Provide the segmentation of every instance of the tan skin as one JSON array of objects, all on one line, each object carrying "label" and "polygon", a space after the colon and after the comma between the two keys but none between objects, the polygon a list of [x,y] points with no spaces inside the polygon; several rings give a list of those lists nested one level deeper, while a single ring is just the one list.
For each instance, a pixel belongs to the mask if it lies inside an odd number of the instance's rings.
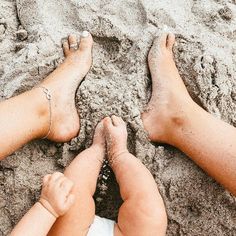
[{"label": "tan skin", "polygon": [[[172,50],[175,40],[172,34],[165,34],[155,40],[149,54],[149,64],[153,82],[153,94],[147,110],[142,116],[145,129],[149,132],[149,136],[152,141],[172,144],[179,148],[214,178],[236,195],[236,163],[235,159],[236,153],[236,146],[234,142],[236,135],[235,128],[215,118],[194,103],[187,91],[180,76],[173,60]],[[153,235],[163,235],[166,229],[166,216],[164,206],[153,179],[145,167],[124,148],[124,124],[113,117],[111,121],[108,117],[104,122],[105,138],[111,158],[115,160],[112,167],[121,189],[122,196],[125,201],[120,210],[118,222],[115,228],[115,235],[137,235],[137,226],[139,235],[144,235],[152,230]],[[40,84],[51,90],[52,98],[52,123],[51,132],[48,138],[53,141],[65,142],[76,136],[79,131],[79,118],[74,103],[74,98],[76,89],[90,68],[92,60],[92,45],[93,41],[91,35],[81,40],[78,51],[68,46],[77,42],[73,34],[63,46],[66,58],[64,63],[59,67]],[[31,140],[44,137],[48,133],[49,107],[41,88],[35,88],[30,91],[0,103],[0,123],[2,139],[0,139],[0,159],[4,158]],[[66,214],[58,219],[52,229],[50,235],[60,235],[60,232],[73,232],[77,234],[85,235],[94,217],[94,203],[92,199],[101,162],[99,160],[104,154],[104,142],[96,141],[91,147],[79,155],[65,171],[65,175],[76,183],[71,193],[91,206],[85,209],[78,200],[72,209]],[[93,174],[91,179],[82,171],[90,167]],[[79,172],[77,168],[81,169],[82,176],[77,176]],[[117,135],[122,129],[123,135]],[[137,217],[131,215],[134,210]],[[139,193],[138,188],[146,194]],[[138,195],[139,203],[134,196]],[[109,139],[114,135],[113,142]],[[79,209],[81,214],[73,209]],[[117,148],[122,142],[121,149]],[[132,176],[128,175],[131,169]],[[119,152],[113,150],[123,150]],[[151,197],[146,200],[146,196]]]},{"label": "tan skin", "polygon": [[127,132],[125,122],[120,118],[112,115],[112,119],[108,117],[99,123],[96,129],[92,146],[78,155],[68,167],[65,172],[65,176],[72,180],[75,184],[72,194],[75,196],[75,203],[71,209],[63,216],[58,219],[50,231],[49,235],[58,235],[83,236],[87,235],[89,228],[93,221],[95,216],[95,205],[93,197],[96,187],[97,180],[105,154],[105,146],[107,146],[109,160],[113,158],[112,167],[118,183],[120,187],[121,195],[124,202],[119,210],[118,219],[118,223],[115,225],[114,234],[118,236],[124,235],[135,236],[142,236],[151,235],[149,236],[165,235],[167,224],[167,218],[163,201],[160,195],[155,182],[151,174],[146,168],[138,159],[128,152],[127,147]]},{"label": "tan skin", "polygon": [[73,187],[72,181],[66,178],[62,173],[57,172],[53,174],[45,176],[43,180],[43,184],[42,191],[40,199],[25,215],[16,226],[13,230],[10,235],[13,236],[19,236],[23,235],[34,236],[40,236],[47,235],[50,229],[58,217],[63,215],[70,209],[74,202],[75,198],[71,191]]},{"label": "tan skin", "polygon": [[[177,147],[184,152],[210,175],[235,195],[236,195],[236,145],[233,144],[236,137],[236,129],[228,124],[212,116],[200,107],[191,99],[174,63],[172,48],[176,39],[173,34],[163,34],[159,39],[154,39],[154,44],[150,51],[148,59],[153,83],[153,92],[151,100],[148,105],[149,111],[143,114],[142,117],[145,129],[149,132],[149,136],[152,141],[167,143]],[[76,43],[76,37],[71,35],[68,40],[63,46],[66,58],[64,63],[59,67],[40,84],[50,89],[52,96],[52,123],[51,132],[48,138],[53,141],[65,142],[76,136],[79,131],[79,117],[75,108],[74,99],[76,89],[90,68],[92,61],[92,47],[93,41],[91,35],[86,38],[82,38],[78,50],[71,49],[68,45]],[[47,134],[49,127],[49,106],[41,88],[37,88],[0,103],[0,114],[5,114],[0,116],[1,137],[0,142],[0,160],[11,154],[25,144],[34,139],[43,137]]]},{"label": "tan skin", "polygon": [[120,208],[118,216],[118,221],[114,229],[114,235],[119,236],[142,236],[151,235],[149,236],[165,235],[167,224],[167,218],[164,204],[152,175],[142,163],[127,150],[127,132],[125,123],[120,117],[112,116],[112,118],[107,117],[97,125],[91,147],[80,153],[66,169],[64,175],[57,172],[52,175],[44,176],[42,193],[39,202],[35,204],[16,226],[10,236],[17,236],[24,235],[26,231],[28,236],[32,236],[55,235],[86,236],[93,221],[95,216],[95,204],[93,198],[99,173],[105,156],[106,146],[108,151],[108,157],[120,188],[123,203]]},{"label": "tan skin", "polygon": [[174,62],[172,49],[175,42],[175,36],[172,34],[163,34],[159,39],[155,39],[148,58],[150,70],[152,78],[152,96],[148,106],[148,111],[143,114],[142,117],[145,129],[148,131],[150,139],[155,142],[167,143],[178,148],[188,155],[191,159],[232,193],[236,196],[236,128],[216,118],[205,111],[192,100],[179,74]]},{"label": "tan skin", "polygon": [[[68,46],[77,43],[77,39],[74,35],[70,35],[67,42],[63,44],[64,53],[66,58],[64,62],[39,85],[50,89],[52,97],[51,106],[52,104],[52,121],[51,132],[47,139],[58,142],[65,142],[70,140],[74,137],[78,135],[80,127],[79,117],[76,109],[74,100],[76,90],[91,66],[92,60],[92,50],[93,40],[90,34],[85,38],[81,38],[78,51]],[[0,125],[1,129],[0,134],[2,138],[0,140],[0,160],[11,154],[25,144],[35,139],[45,137],[49,130],[49,105],[42,88],[34,88],[34,89],[0,103]]]},{"label": "tan skin", "polygon": [[[159,233],[163,235],[166,229],[167,219],[164,204],[157,189],[155,182],[150,173],[135,157],[128,153],[126,146],[127,136],[125,125],[123,121],[119,118],[113,116],[112,121],[109,117],[103,121],[104,129],[101,128],[101,124],[97,127],[94,137],[93,145],[77,156],[65,172],[65,176],[75,183],[71,193],[76,198],[72,208],[64,214],[60,213],[50,204],[45,203],[45,209],[37,203],[32,209],[22,220],[13,232],[22,232],[38,217],[43,220],[39,223],[45,224],[41,231],[36,232],[32,229],[33,235],[45,235],[46,230],[55,222],[48,235],[86,235],[95,215],[95,205],[92,197],[95,191],[97,179],[101,166],[105,151],[106,133],[109,138],[108,148],[113,157],[117,160],[113,167],[117,180],[120,185],[124,203],[120,210],[118,222],[115,227],[115,235],[137,235],[137,228],[140,233],[139,235],[145,235],[152,230],[153,234]],[[52,123],[51,132],[48,138],[53,141],[65,142],[77,135],[79,131],[79,117],[75,108],[74,99],[76,89],[90,68],[92,59],[92,45],[93,41],[91,35],[81,39],[78,51],[68,46],[76,42],[75,36],[71,35],[68,40],[63,46],[66,58],[64,63],[60,66],[39,85],[49,88],[52,95]],[[6,116],[0,116],[0,123],[5,139],[0,141],[1,148],[0,157],[2,159],[33,139],[44,137],[48,133],[49,109],[48,103],[41,88],[35,88],[30,91],[5,101],[0,104],[0,112]],[[24,110],[18,107],[20,103],[24,106]],[[118,139],[115,143],[109,141],[114,137],[112,140]],[[130,174],[126,176],[128,166]],[[132,177],[137,174],[137,180]],[[12,139],[13,135],[19,139]],[[134,216],[129,212],[135,212]],[[57,219],[57,215],[62,216]],[[7,126],[4,124],[12,124]],[[7,145],[11,142],[11,146]],[[139,196],[138,200],[135,196]],[[48,211],[44,210],[48,207]]]},{"label": "tan skin", "polygon": [[108,154],[108,158],[120,188],[121,197],[124,201],[119,210],[118,218],[118,222],[115,228],[115,235],[134,236],[144,236],[148,235],[152,236],[161,236],[166,234],[167,222],[167,217],[163,200],[158,190],[157,185],[153,177],[146,167],[134,156],[127,150],[127,135],[126,124],[120,117],[112,116],[111,119],[107,117],[104,121],[104,127]]}]

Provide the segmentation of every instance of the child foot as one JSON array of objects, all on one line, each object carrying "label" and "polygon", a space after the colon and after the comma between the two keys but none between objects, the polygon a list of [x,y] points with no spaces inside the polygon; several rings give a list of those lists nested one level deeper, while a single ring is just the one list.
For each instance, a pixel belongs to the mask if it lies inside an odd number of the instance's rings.
[{"label": "child foot", "polygon": [[[39,85],[40,88],[37,89],[38,97],[43,97],[45,100],[45,104],[44,109],[41,109],[41,114],[47,115],[48,122],[45,124],[45,128],[42,137],[46,136],[48,134],[47,138],[53,141],[60,142],[65,142],[70,140],[77,135],[78,135],[80,127],[79,117],[75,105],[75,93],[79,85],[91,67],[92,61],[92,50],[93,40],[91,34],[84,30],[79,44],[75,35],[70,35],[67,41],[63,43],[64,54],[66,58],[63,64],[62,64]],[[51,122],[50,133],[48,133],[49,129],[49,105],[47,100],[43,96],[42,90],[45,86],[50,92],[51,96]]]},{"label": "child foot", "polygon": [[180,124],[184,115],[184,109],[187,104],[193,103],[182,80],[176,67],[175,63],[173,59],[173,53],[172,49],[175,42],[175,38],[174,34],[163,34],[159,39],[155,39],[149,53],[148,58],[149,68],[151,73],[152,81],[152,96],[150,101],[147,107],[147,111],[142,114],[142,118],[144,126],[148,133],[151,140],[157,142],[167,142],[169,133],[168,132],[173,128],[173,124]]},{"label": "child foot", "polygon": [[100,150],[105,155],[106,142],[105,141],[104,124],[104,120],[100,121],[102,122],[99,122],[95,129],[93,140],[93,142],[92,146]]},{"label": "child foot", "polygon": [[114,162],[114,161],[119,155],[123,153],[128,152],[127,147],[127,131],[125,122],[119,117],[113,115],[110,119],[110,117],[106,117],[104,120],[104,127],[106,142],[108,154],[108,159],[110,164]]}]

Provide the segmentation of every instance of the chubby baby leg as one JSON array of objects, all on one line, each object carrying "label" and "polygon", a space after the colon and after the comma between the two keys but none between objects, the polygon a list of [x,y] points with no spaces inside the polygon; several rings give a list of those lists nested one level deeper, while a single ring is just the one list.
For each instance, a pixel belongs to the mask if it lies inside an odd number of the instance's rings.
[{"label": "chubby baby leg", "polygon": [[118,223],[115,228],[115,235],[144,236],[152,236],[165,235],[167,226],[167,217],[163,201],[153,177],[146,167],[135,157],[127,151],[127,132],[125,123],[121,118],[114,116],[111,118],[106,118],[104,122],[104,128],[108,152],[108,156],[110,164],[114,172],[119,185],[122,198],[124,202],[119,210]]},{"label": "chubby baby leg", "polygon": [[93,222],[95,215],[95,204],[93,198],[94,193],[96,188],[97,180],[102,164],[104,158],[105,150],[105,140],[103,134],[103,125],[101,121],[98,125],[95,131],[93,142],[92,146],[81,153],[76,157],[68,167],[65,172],[65,176],[72,180],[75,184],[72,192],[75,196],[75,202],[71,209],[62,217],[58,218],[58,219],[50,231],[49,235],[68,235],[72,236],[74,235],[79,236],[86,235],[89,229],[89,227]]}]

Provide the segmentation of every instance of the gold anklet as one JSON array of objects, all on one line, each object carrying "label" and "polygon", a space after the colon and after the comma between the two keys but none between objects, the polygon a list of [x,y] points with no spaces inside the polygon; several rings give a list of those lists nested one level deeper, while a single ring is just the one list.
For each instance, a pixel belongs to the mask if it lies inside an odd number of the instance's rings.
[{"label": "gold anklet", "polygon": [[45,94],[47,101],[48,99],[49,107],[49,128],[47,133],[45,137],[41,138],[43,139],[47,139],[51,132],[52,120],[52,112],[51,103],[51,99],[52,97],[49,89],[43,86],[36,86],[36,88],[40,88],[43,89],[43,93]]}]

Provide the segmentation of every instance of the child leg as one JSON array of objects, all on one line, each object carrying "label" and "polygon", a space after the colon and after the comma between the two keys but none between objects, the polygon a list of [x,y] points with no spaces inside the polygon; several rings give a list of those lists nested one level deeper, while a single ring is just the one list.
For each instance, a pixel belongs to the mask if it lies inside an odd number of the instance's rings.
[{"label": "child leg", "polygon": [[113,116],[112,119],[108,118],[104,121],[105,132],[107,144],[109,159],[119,185],[122,198],[124,202],[120,208],[118,218],[118,223],[115,228],[115,235],[127,235],[132,236],[147,235],[152,236],[165,235],[167,224],[167,218],[164,204],[155,182],[151,174],[143,164],[135,157],[127,151],[126,145],[127,133],[124,121],[120,118]]},{"label": "child leg", "polygon": [[89,229],[89,227],[93,222],[95,214],[95,204],[93,198],[100,169],[101,168],[105,152],[105,143],[103,135],[103,126],[101,121],[96,129],[92,146],[81,153],[76,157],[68,167],[65,172],[64,175],[74,182],[74,187],[72,192],[75,196],[75,202],[71,209],[63,216],[58,219],[50,231],[49,235],[68,235],[73,236],[86,235]]}]

